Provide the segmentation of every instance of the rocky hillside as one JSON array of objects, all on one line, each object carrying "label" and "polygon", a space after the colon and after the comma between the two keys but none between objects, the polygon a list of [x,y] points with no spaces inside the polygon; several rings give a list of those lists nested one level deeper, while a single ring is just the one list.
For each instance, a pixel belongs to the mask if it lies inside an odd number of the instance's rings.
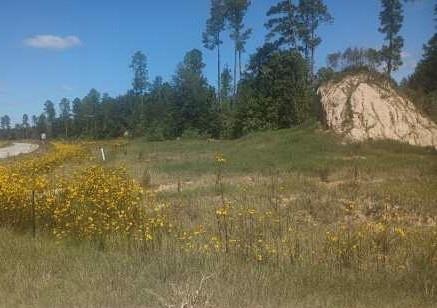
[{"label": "rocky hillside", "polygon": [[389,83],[367,73],[362,73],[346,76],[340,80],[332,81],[322,85],[319,89],[327,126],[335,132],[343,135],[350,140],[357,141],[385,139],[391,139],[419,146],[429,146],[437,148],[437,125],[418,111],[412,102],[398,94]]}]

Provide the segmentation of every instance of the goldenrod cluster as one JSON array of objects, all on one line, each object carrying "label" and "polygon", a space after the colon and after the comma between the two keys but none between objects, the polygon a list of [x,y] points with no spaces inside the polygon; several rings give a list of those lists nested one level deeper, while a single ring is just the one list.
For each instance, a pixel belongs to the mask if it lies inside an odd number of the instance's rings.
[{"label": "goldenrod cluster", "polygon": [[52,216],[54,221],[53,232],[57,238],[63,238],[69,236],[87,239],[99,239],[115,235],[126,236],[132,239],[150,241],[156,238],[157,233],[167,227],[165,216],[162,214],[152,196],[145,196],[143,191],[139,184],[131,180],[123,168],[109,169],[98,166],[94,166],[74,175],[72,179],[60,185],[59,200],[54,201]]},{"label": "goldenrod cluster", "polygon": [[0,166],[0,224],[23,229],[33,224],[36,211],[46,203],[48,194],[49,182],[49,173],[56,167],[62,164],[66,161],[84,157],[86,156],[86,150],[79,145],[54,143],[52,150],[46,154],[9,163],[4,166]]},{"label": "goldenrod cluster", "polygon": [[437,231],[436,226],[415,226],[409,225],[402,219],[402,215],[394,210],[378,219],[361,220],[344,222],[330,226],[315,226],[293,221],[292,212],[285,208],[270,208],[264,209],[245,207],[227,200],[214,210],[216,226],[202,224],[197,227],[181,232],[178,239],[184,251],[197,253],[212,254],[229,254],[260,263],[273,263],[277,264],[296,263],[329,264],[339,268],[350,267],[365,270],[370,267],[377,268],[381,267],[394,269],[407,268],[418,255],[426,260],[430,266],[437,266]]},{"label": "goldenrod cluster", "polygon": [[158,205],[150,193],[144,193],[140,185],[133,181],[123,168],[112,169],[94,166],[83,169],[66,178],[57,178],[49,172],[64,162],[76,158],[85,158],[86,150],[81,145],[54,144],[53,150],[43,156],[32,159],[28,159],[0,168],[0,224],[21,230],[36,229],[40,232],[52,233],[59,239],[70,237],[81,239],[93,239],[103,240],[110,236],[125,236],[132,240],[145,241],[160,240],[160,232],[169,232],[169,226],[164,214],[165,206]]}]

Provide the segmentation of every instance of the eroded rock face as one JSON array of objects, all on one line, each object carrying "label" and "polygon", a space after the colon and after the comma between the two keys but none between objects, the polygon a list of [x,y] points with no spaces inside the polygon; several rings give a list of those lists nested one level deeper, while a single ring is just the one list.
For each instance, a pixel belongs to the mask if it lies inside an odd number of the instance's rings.
[{"label": "eroded rock face", "polygon": [[327,126],[335,132],[343,135],[347,138],[354,141],[389,139],[396,140],[418,146],[429,146],[437,148],[437,125],[418,111],[412,102],[398,94],[391,85],[377,80],[368,74],[359,74],[348,76],[337,82],[330,82],[320,87],[318,91],[320,95]]}]

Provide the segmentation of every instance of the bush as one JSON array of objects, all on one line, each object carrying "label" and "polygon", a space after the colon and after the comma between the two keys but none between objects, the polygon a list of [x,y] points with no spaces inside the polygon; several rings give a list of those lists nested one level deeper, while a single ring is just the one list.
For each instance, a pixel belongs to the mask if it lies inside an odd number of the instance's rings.
[{"label": "bush", "polygon": [[148,129],[146,133],[146,137],[147,141],[163,141],[166,139],[165,136],[165,130],[163,127],[159,126],[152,126],[152,127]]},{"label": "bush", "polygon": [[238,131],[243,133],[255,130],[270,128],[275,129],[292,127],[304,123],[315,116],[313,108],[313,91],[308,80],[309,73],[308,64],[298,52],[281,51],[273,54],[260,62],[257,56],[252,57],[258,61],[249,64],[249,73],[241,83],[237,111],[237,123]]},{"label": "bush", "polygon": [[208,134],[200,132],[198,129],[189,128],[184,131],[181,137],[181,139],[188,140],[203,139],[207,139],[211,137]]}]

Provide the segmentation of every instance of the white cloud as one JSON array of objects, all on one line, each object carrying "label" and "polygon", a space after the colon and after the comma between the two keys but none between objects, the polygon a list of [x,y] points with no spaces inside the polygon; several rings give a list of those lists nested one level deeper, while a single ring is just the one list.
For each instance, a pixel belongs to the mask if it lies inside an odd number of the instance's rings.
[{"label": "white cloud", "polygon": [[81,40],[76,36],[67,36],[63,37],[52,35],[36,35],[25,39],[24,42],[27,46],[35,48],[49,49],[58,50],[62,50],[78,46],[82,44]]},{"label": "white cloud", "polygon": [[61,88],[62,91],[68,92],[73,90],[73,87],[72,87],[68,85],[62,85]]}]

